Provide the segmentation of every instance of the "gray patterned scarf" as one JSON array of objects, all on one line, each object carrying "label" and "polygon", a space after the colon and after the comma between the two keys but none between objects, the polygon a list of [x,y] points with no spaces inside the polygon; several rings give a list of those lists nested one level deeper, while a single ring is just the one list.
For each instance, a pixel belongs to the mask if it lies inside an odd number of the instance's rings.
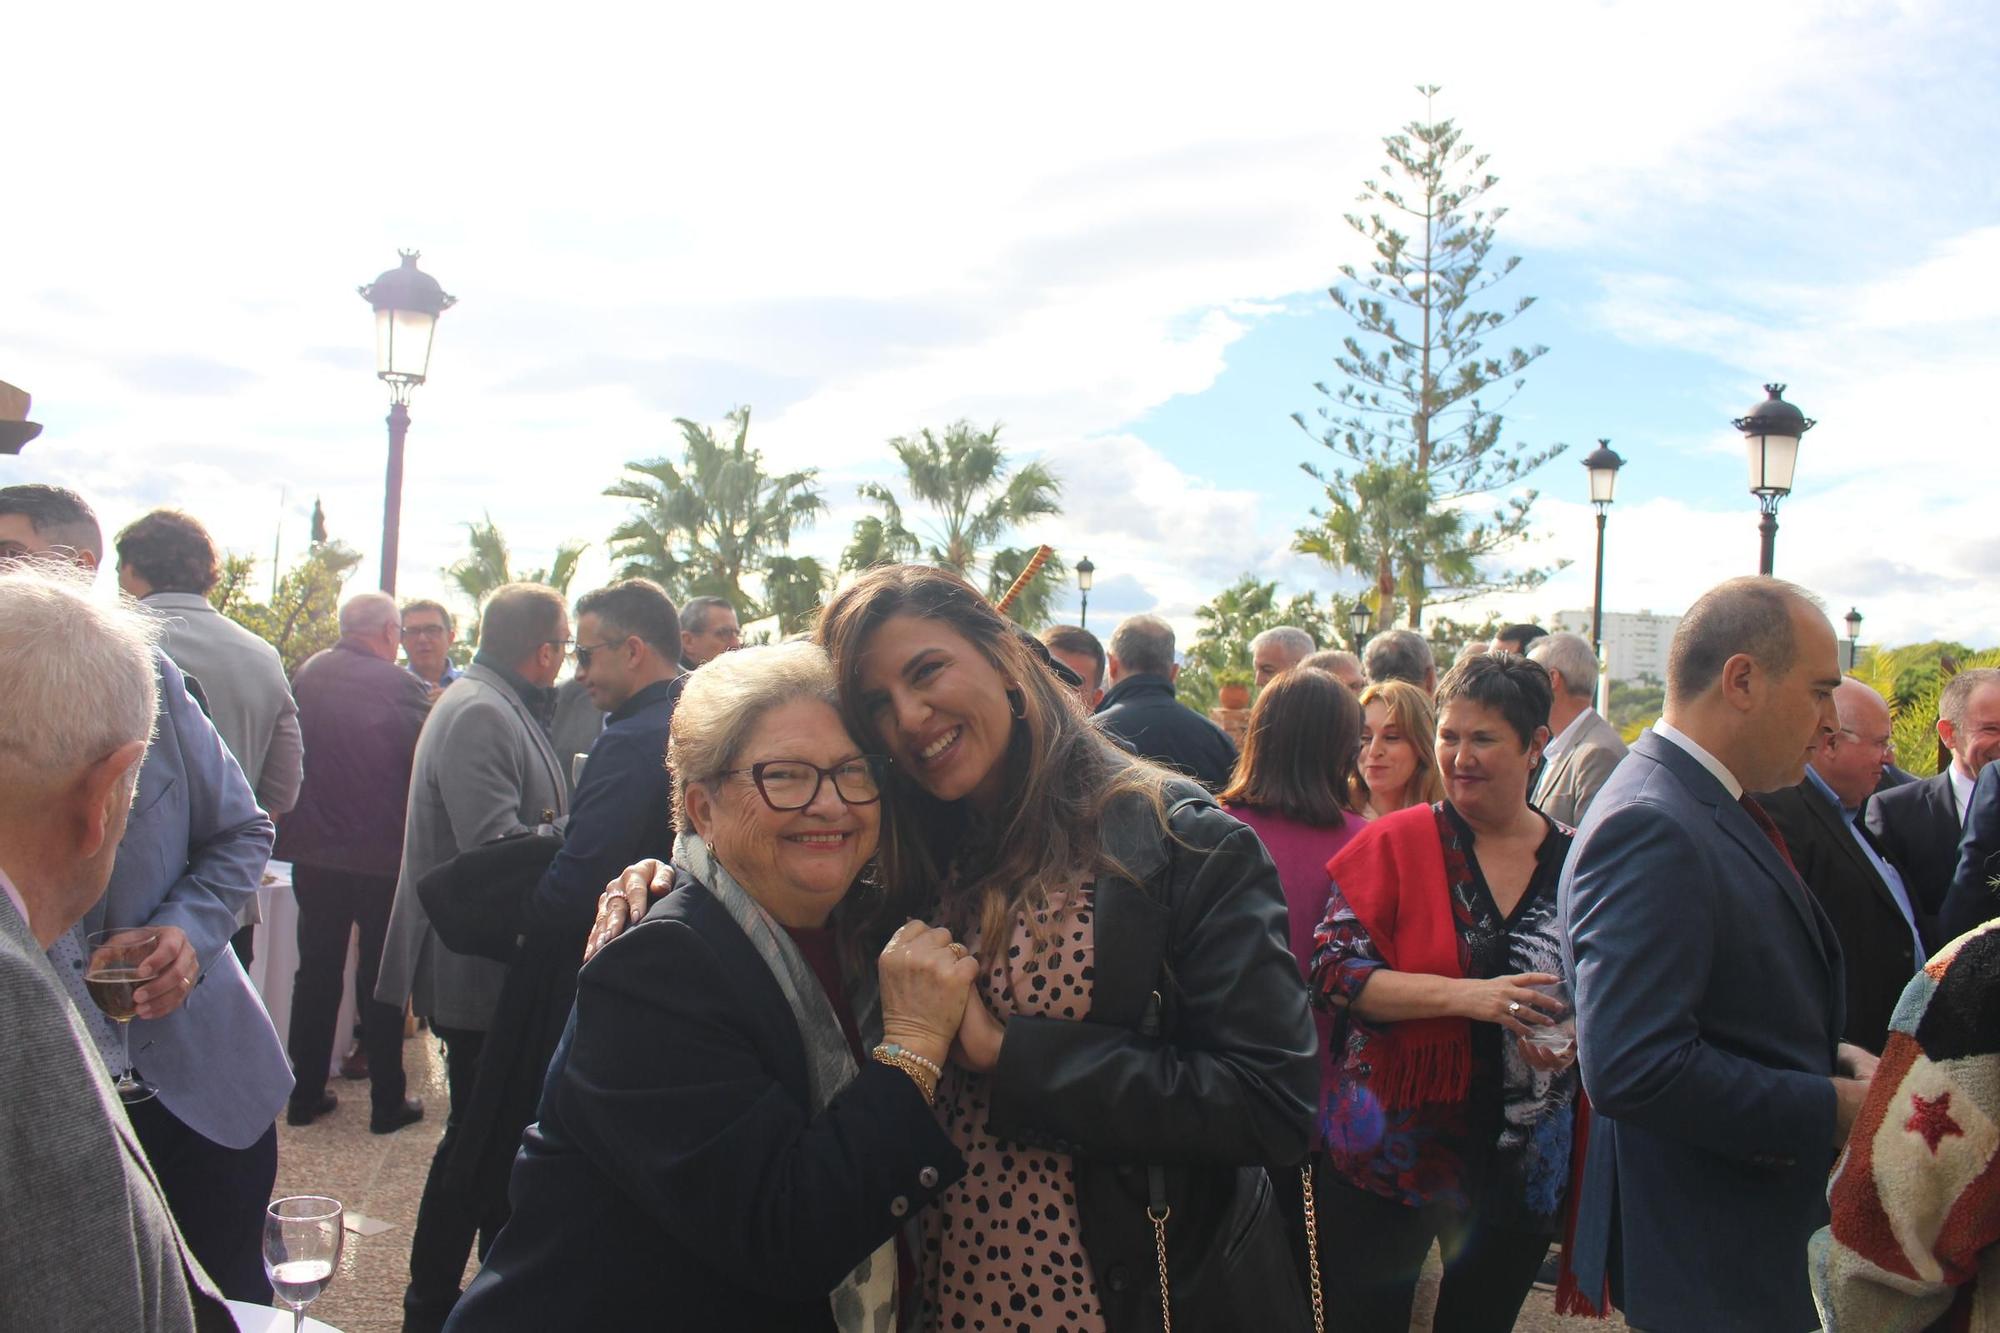
[{"label": "gray patterned scarf", "polygon": [[[700,836],[690,832],[677,836],[672,863],[707,888],[741,929],[784,993],[806,1048],[813,1115],[818,1115],[860,1072],[829,998],[789,934],[724,868]],[[830,1294],[831,1311],[840,1333],[892,1333],[896,1326],[897,1256],[893,1237],[860,1263]],[[873,975],[865,971],[846,980],[857,1023],[865,1041],[880,1037],[879,995]]]}]

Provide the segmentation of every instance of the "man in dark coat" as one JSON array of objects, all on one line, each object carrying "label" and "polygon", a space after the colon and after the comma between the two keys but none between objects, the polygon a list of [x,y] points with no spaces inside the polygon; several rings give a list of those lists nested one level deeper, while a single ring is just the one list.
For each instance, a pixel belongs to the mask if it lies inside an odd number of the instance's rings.
[{"label": "man in dark coat", "polygon": [[395,665],[401,634],[397,606],[389,594],[370,592],[352,597],[340,610],[341,639],[300,666],[294,684],[306,749],[305,774],[297,805],[282,819],[275,855],[294,864],[299,959],[287,1046],[297,1077],[287,1122],[303,1126],[335,1106],[335,1096],[327,1086],[350,929],[361,928],[357,980],[362,1038],[371,1084],[371,1131],[388,1134],[422,1117],[422,1102],[407,1097],[402,1060],[402,1010],[373,998],[402,852],[405,810],[416,742],[429,710],[430,694],[421,678]]},{"label": "man in dark coat", "polygon": [[1112,686],[1097,710],[1095,721],[1104,732],[1138,755],[1187,773],[1215,792],[1227,784],[1236,760],[1236,748],[1222,729],[1175,699],[1174,682],[1178,672],[1173,628],[1159,617],[1141,614],[1127,618],[1114,630],[1107,648],[1107,665]]},{"label": "man in dark coat", "polygon": [[675,607],[657,583],[630,578],[586,595],[576,604],[576,679],[607,718],[576,785],[563,845],[524,905],[521,943],[504,982],[466,1119],[450,1168],[449,1181],[496,1206],[504,1206],[509,1172],[524,1129],[533,1119],[545,1074],[575,999],[576,977],[600,893],[628,866],[647,857],[667,858],[673,845],[669,776],[664,758],[673,710],[685,677],[676,664],[681,638]]},{"label": "man in dark coat", "polygon": [[[1944,772],[1876,793],[1868,804],[1865,823],[1878,844],[1903,875],[1922,913],[1939,914],[1957,868],[1960,839],[1969,813],[1974,785],[1982,769],[2000,753],[2000,669],[1976,668],[1954,674],[1941,693],[1936,731],[1953,758]],[[1951,936],[1929,939],[1932,948],[1941,948]]]},{"label": "man in dark coat", "polygon": [[1865,684],[1849,678],[1834,691],[1839,727],[1823,738],[1799,784],[1756,797],[1783,836],[1800,877],[1831,921],[1845,960],[1846,1021],[1844,1039],[1879,1055],[1887,1037],[1890,1020],[1905,986],[1925,960],[1925,918],[1914,903],[1899,872],[1881,854],[1860,824],[1861,809],[1877,786],[1890,748],[1890,712],[1882,696]]}]

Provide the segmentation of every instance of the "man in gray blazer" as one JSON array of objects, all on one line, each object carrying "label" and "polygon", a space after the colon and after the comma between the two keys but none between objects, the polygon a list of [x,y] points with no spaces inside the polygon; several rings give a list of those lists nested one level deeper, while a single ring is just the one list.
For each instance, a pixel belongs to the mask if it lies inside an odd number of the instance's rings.
[{"label": "man in gray blazer", "polygon": [[401,868],[375,995],[397,1008],[409,999],[444,1043],[449,1091],[447,1122],[421,1199],[411,1251],[411,1280],[405,1294],[405,1330],[439,1329],[457,1301],[463,1269],[477,1235],[481,1256],[505,1216],[480,1216],[448,1186],[446,1169],[477,1074],[480,1050],[505,976],[504,964],[448,951],[433,931],[415,886],[424,875],[476,846],[556,820],[567,812],[567,778],[547,736],[556,680],[570,636],[567,609],[560,595],[545,585],[516,583],[493,592],[482,612],[479,649],[472,664],[435,704],[416,745]]},{"label": "man in gray blazer", "polygon": [[1575,827],[1628,750],[1615,728],[1596,711],[1591,703],[1601,667],[1589,643],[1579,634],[1561,632],[1538,637],[1529,648],[1526,656],[1544,667],[1552,679],[1554,697],[1549,724],[1553,736],[1544,752],[1543,769],[1530,801],[1555,821]]},{"label": "man in gray blazer", "polygon": [[58,565],[0,561],[0,700],[0,875],[0,1010],[7,1018],[0,1049],[0,1174],[7,1200],[0,1212],[0,1329],[234,1329],[227,1309],[181,1238],[160,1185],[46,951],[76,925],[104,890],[127,818],[156,706],[151,625],[90,595],[88,578]]},{"label": "man in gray blazer", "polygon": [[1798,783],[1812,750],[1837,723],[1832,696],[1841,679],[1832,626],[1804,591],[1770,578],[1731,579],[1701,596],[1681,620],[1670,650],[1665,718],[1633,747],[1586,814],[1558,887],[1567,968],[1575,990],[1581,1076],[1594,1108],[1570,1259],[1587,1299],[1609,1294],[1635,1329],[1708,1333],[1796,1333],[1819,1326],[1805,1267],[1807,1238],[1827,1220],[1826,1177],[1864,1095],[1874,1057],[1839,1043],[1844,1011],[1843,960],[1833,926],[1802,883],[1768,814],[1744,793]]}]

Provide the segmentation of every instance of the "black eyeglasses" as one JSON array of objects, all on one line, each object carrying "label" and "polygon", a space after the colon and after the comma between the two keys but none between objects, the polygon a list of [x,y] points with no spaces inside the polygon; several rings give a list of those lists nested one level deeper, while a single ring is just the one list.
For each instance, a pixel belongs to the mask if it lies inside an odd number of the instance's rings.
[{"label": "black eyeglasses", "polygon": [[607,648],[621,647],[623,643],[629,641],[629,636],[627,640],[606,641],[595,644],[574,643],[572,650],[579,668],[585,670],[590,668],[592,654]]},{"label": "black eyeglasses", "polygon": [[831,768],[822,768],[802,760],[783,759],[762,761],[747,768],[727,770],[720,776],[748,773],[766,804],[775,811],[790,812],[807,808],[816,800],[824,782],[830,778],[840,799],[850,805],[867,805],[880,801],[882,770],[887,761],[881,756],[863,754]]}]

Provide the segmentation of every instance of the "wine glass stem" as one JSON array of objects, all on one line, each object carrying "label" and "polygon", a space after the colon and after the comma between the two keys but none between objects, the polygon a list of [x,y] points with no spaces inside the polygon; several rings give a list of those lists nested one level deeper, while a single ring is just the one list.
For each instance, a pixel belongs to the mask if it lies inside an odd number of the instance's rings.
[{"label": "wine glass stem", "polygon": [[120,1033],[124,1072],[120,1082],[136,1082],[136,1070],[133,1064],[130,1052],[130,1019],[117,1024]]},{"label": "wine glass stem", "polygon": [[305,1307],[303,1305],[293,1306],[294,1322],[294,1333],[302,1333],[302,1327],[304,1315],[303,1312]]}]

